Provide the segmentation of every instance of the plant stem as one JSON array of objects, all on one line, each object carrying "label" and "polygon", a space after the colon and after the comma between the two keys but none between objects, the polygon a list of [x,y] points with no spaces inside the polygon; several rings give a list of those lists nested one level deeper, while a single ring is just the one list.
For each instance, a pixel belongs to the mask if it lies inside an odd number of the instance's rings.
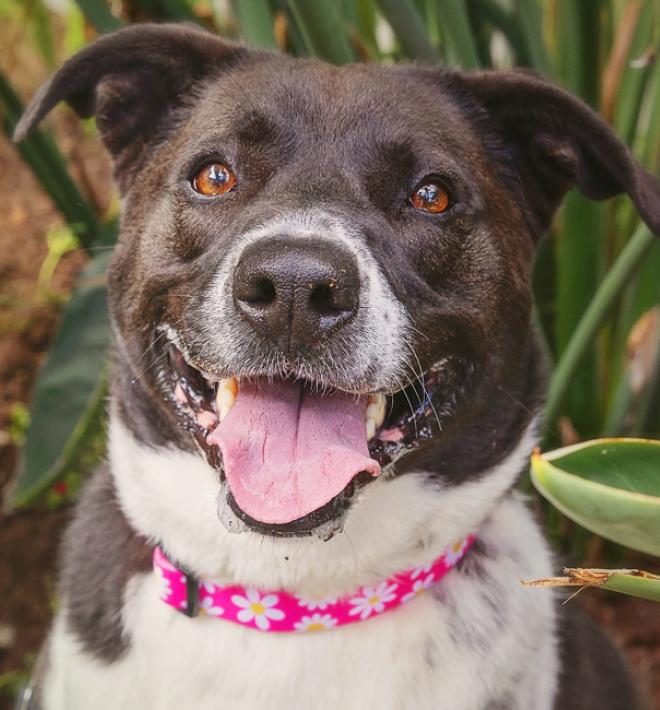
[{"label": "plant stem", "polygon": [[560,359],[551,381],[548,397],[544,414],[546,428],[551,425],[559,412],[572,380],[579,367],[583,357],[587,352],[606,317],[646,255],[655,242],[655,238],[645,224],[641,224],[630,239],[605,277],[579,322]]}]

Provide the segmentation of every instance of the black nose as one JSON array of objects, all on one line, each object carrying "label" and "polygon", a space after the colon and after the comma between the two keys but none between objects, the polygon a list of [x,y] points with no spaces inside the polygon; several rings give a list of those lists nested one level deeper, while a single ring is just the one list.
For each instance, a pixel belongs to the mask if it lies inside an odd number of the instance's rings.
[{"label": "black nose", "polygon": [[277,343],[283,351],[290,352],[302,345],[308,345],[320,341],[351,320],[356,313],[359,299],[359,276],[355,256],[344,247],[322,240],[304,240],[282,236],[254,242],[246,248],[240,258],[234,277],[233,293],[235,302],[240,314],[247,319],[258,333]]}]

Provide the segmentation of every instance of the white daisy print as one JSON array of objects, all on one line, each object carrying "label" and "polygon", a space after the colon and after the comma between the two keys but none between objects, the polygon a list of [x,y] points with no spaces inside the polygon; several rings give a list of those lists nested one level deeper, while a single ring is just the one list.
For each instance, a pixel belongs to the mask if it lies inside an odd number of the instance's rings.
[{"label": "white daisy print", "polygon": [[241,609],[237,615],[237,619],[243,623],[248,623],[254,620],[255,624],[260,630],[265,631],[270,628],[270,620],[282,620],[285,616],[283,612],[275,607],[278,601],[277,595],[273,594],[268,594],[262,597],[256,589],[252,588],[247,588],[245,597],[238,595],[232,595],[231,602]]},{"label": "white daisy print", "polygon": [[434,584],[434,575],[430,574],[424,579],[420,579],[416,580],[411,591],[402,597],[401,601],[405,603],[421,595]]},{"label": "white daisy print", "polygon": [[315,599],[299,597],[298,600],[298,604],[310,611],[319,610],[325,610],[328,606],[337,602],[337,597],[328,597],[319,599]]},{"label": "white daisy print", "polygon": [[337,620],[329,614],[324,614],[316,613],[310,616],[303,616],[301,620],[293,625],[296,631],[305,632],[309,632],[320,631],[330,629],[337,625]]},{"label": "white daisy print", "polygon": [[170,585],[170,581],[165,575],[163,571],[159,566],[155,568],[159,591],[159,596],[162,600],[166,600],[172,594],[172,590]]},{"label": "white daisy print", "polygon": [[199,606],[200,613],[205,614],[212,616],[218,617],[224,614],[224,609],[218,606],[214,606],[214,601],[212,597],[206,596],[202,601]]},{"label": "white daisy print", "polygon": [[468,539],[463,539],[457,541],[450,547],[445,556],[445,558],[447,565],[452,566],[462,558],[465,551],[468,545]]},{"label": "white daisy print", "polygon": [[381,613],[384,609],[387,602],[394,600],[396,596],[394,593],[398,585],[396,583],[390,584],[386,581],[381,583],[376,587],[366,586],[362,588],[362,595],[349,600],[353,607],[349,612],[350,615],[359,615],[361,620],[368,618],[373,613]]},{"label": "white daisy print", "polygon": [[428,574],[430,571],[433,563],[429,561],[429,563],[422,565],[417,566],[413,568],[410,574],[410,579],[416,579],[423,574]]}]

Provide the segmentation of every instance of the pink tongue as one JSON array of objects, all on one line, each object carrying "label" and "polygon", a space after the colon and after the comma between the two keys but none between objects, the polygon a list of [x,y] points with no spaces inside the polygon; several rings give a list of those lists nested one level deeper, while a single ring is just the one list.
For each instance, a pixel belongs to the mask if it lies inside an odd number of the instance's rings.
[{"label": "pink tongue", "polygon": [[281,524],[296,520],[320,508],[341,492],[359,472],[364,471],[377,475],[380,471],[380,465],[369,457],[364,419],[366,404],[365,398],[339,392],[323,396],[309,392],[301,383],[259,381],[255,383],[241,383],[236,402],[231,411],[209,436],[208,441],[221,449],[227,482],[237,504],[249,517],[264,523]]}]

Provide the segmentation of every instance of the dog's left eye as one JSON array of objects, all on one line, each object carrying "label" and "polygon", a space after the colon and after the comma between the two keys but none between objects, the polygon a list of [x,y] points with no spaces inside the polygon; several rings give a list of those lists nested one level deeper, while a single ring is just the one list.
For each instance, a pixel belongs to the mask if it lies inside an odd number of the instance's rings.
[{"label": "dog's left eye", "polygon": [[444,212],[450,207],[450,199],[448,191],[439,179],[435,178],[427,178],[416,187],[410,198],[411,202],[416,209],[435,214]]},{"label": "dog's left eye", "polygon": [[203,195],[212,197],[222,195],[230,191],[236,184],[237,180],[236,176],[232,170],[224,164],[217,162],[213,162],[205,165],[195,173],[191,181],[193,189],[197,192]]}]

